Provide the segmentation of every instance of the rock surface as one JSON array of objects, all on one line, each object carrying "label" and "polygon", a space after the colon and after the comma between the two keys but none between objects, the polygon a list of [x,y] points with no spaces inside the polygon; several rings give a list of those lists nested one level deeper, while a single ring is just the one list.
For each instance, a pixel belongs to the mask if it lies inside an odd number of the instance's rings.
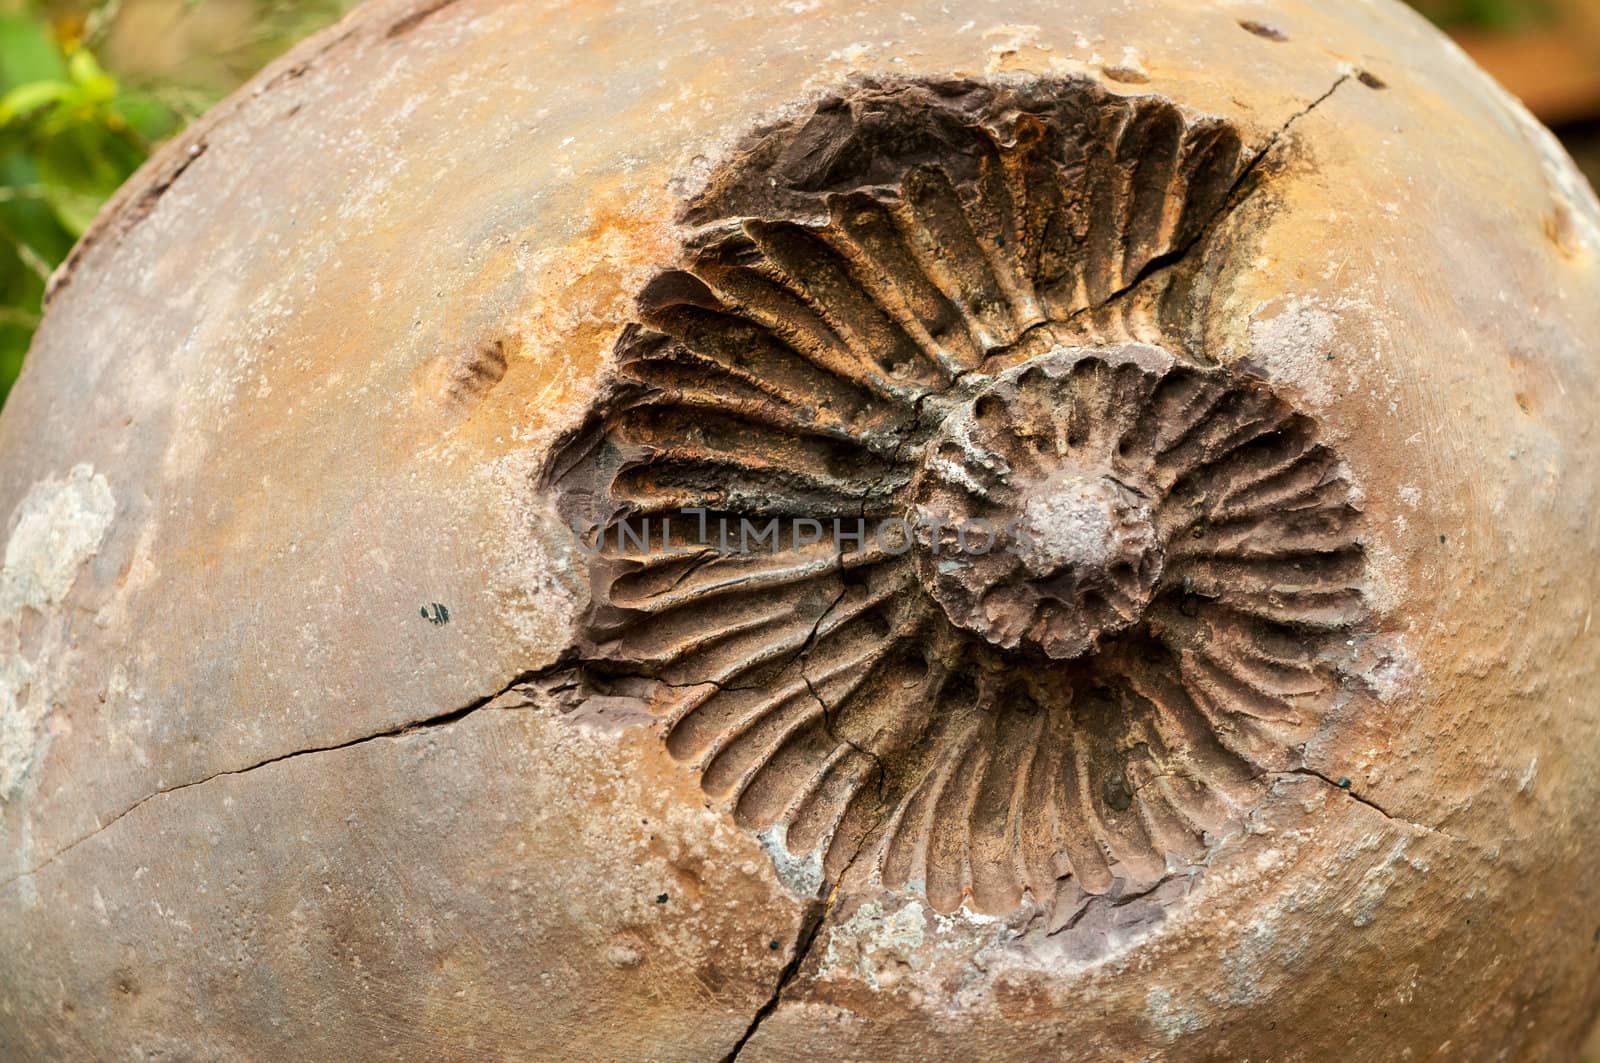
[{"label": "rock surface", "polygon": [[[45,322],[0,429],[0,1055],[6,1058],[515,1056],[533,1058],[1571,1058],[1600,1004],[1600,854],[1587,842],[1600,807],[1599,456],[1598,205],[1551,137],[1418,18],[1394,3],[1055,2],[528,5],[488,0],[376,2],[291,54],[169,146],[123,191],[54,282]],[[951,136],[994,125],[1012,92],[1041,115],[1064,101],[1234,138],[1225,177],[1191,229],[1170,211],[1154,236],[1052,303],[1042,266],[1029,276],[1038,310],[994,349],[1108,365],[1111,341],[1160,346],[1141,363],[1152,377],[1195,372],[1316,429],[1355,573],[1312,670],[1324,686],[1265,699],[1287,709],[1243,759],[1258,768],[1183,850],[1149,826],[1089,829],[1082,847],[996,861],[978,817],[938,813],[918,873],[895,874],[881,812],[911,804],[913,748],[821,712],[819,731],[854,768],[829,825],[772,795],[823,777],[819,760],[792,754],[766,790],[722,792],[663,715],[678,690],[717,686],[703,670],[678,679],[599,640],[604,610],[626,604],[568,530],[573,483],[597,471],[562,460],[595,417],[616,447],[651,428],[617,390],[662,309],[729,294],[705,270],[745,265],[696,240],[729,216],[788,226],[851,180],[913,200],[917,119],[893,118],[858,176],[802,138],[842,98],[960,83],[981,95]],[[953,624],[1016,676],[1032,641],[1046,677],[1136,629],[1191,664],[1209,643],[1183,631],[1231,590],[1178,585],[1177,549],[1165,538],[1137,593],[1199,598],[1171,622],[1017,629],[1004,609]],[[1064,540],[1028,569],[919,574],[939,610],[1000,586],[1016,609],[1069,597],[1052,568],[1087,548]],[[1150,559],[1162,516],[1101,466],[1045,482],[1142,529],[1097,545],[1098,555]],[[1141,776],[1097,775],[1089,806],[1152,811],[1165,764]],[[800,682],[848,585],[798,608]],[[909,421],[861,499],[888,498],[897,462],[923,461],[924,430]],[[924,250],[928,276],[959,289],[949,240]],[[1222,786],[1196,745],[1172,760],[1203,787]],[[881,439],[865,413],[840,431],[869,452]],[[797,161],[816,179],[739,184]],[[934,146],[960,195],[983,182]],[[1072,838],[1021,826],[1015,798],[1007,838]],[[689,299],[661,278],[693,275],[707,287]],[[1104,753],[1120,766],[1140,745],[1119,737]]]}]

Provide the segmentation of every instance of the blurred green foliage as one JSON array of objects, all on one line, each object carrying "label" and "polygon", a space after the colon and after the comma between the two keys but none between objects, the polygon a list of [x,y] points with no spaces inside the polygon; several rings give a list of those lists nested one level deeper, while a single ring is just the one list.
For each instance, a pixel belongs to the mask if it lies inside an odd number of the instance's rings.
[{"label": "blurred green foliage", "polygon": [[1417,0],[1416,6],[1427,16],[1443,27],[1497,32],[1514,31],[1549,18],[1550,10],[1539,0]]},{"label": "blurred green foliage", "polygon": [[16,377],[38,322],[46,281],[107,200],[159,144],[295,42],[341,16],[354,0],[0,0],[0,405]]},{"label": "blurred green foliage", "polygon": [[36,325],[46,279],[91,222],[100,206],[147,157],[152,147],[177,129],[181,120],[174,110],[147,93],[127,89],[106,73],[86,44],[71,31],[38,16],[0,13],[0,402],[14,381]]}]

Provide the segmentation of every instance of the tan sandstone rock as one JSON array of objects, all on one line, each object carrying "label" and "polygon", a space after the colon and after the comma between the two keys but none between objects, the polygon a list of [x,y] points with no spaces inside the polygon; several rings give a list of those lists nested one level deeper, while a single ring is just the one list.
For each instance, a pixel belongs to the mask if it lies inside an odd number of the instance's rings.
[{"label": "tan sandstone rock", "polygon": [[[1384,2],[621,3],[375,2],[293,53],[198,123],[131,182],[57,277],[34,351],[0,428],[0,1058],[1097,1059],[1556,1059],[1574,1057],[1600,1003],[1600,699],[1600,427],[1600,207],[1550,135],[1411,12]],[[759,539],[746,554],[719,543],[719,521]],[[986,551],[955,529],[978,520],[995,533]]]}]

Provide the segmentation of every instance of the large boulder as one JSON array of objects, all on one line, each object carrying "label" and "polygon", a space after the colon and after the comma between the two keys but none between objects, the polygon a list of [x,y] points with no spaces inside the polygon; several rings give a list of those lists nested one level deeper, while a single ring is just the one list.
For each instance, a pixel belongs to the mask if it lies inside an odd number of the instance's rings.
[{"label": "large boulder", "polygon": [[1600,207],[1547,131],[1399,3],[1032,0],[545,5],[486,0],[377,0],[282,60],[171,144],[122,192],[55,279],[40,334],[0,426],[0,1056],[8,1058],[982,1058],[1547,1059],[1573,1056],[1600,1003],[1600,783],[1600,426]]}]

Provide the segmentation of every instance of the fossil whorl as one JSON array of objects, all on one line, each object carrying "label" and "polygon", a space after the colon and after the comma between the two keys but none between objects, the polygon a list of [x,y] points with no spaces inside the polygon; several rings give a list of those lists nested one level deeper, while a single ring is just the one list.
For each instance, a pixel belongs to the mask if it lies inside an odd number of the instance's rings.
[{"label": "fossil whorl", "polygon": [[618,349],[620,384],[598,412],[602,434],[573,490],[601,525],[588,667],[600,682],[645,682],[672,756],[701,770],[704,789],[755,830],[779,826],[791,853],[820,853],[828,877],[869,859],[886,886],[921,891],[936,908],[1008,912],[1023,901],[1146,889],[1240,820],[1344,698],[1344,646],[1364,616],[1359,494],[1313,422],[1260,380],[1214,364],[1186,319],[1211,227],[1246,183],[1251,164],[1228,125],[1188,119],[1164,100],[1116,98],[1087,83],[1057,80],[1018,92],[969,82],[861,85],[762,135],[690,205],[684,263],[655,277]]}]

